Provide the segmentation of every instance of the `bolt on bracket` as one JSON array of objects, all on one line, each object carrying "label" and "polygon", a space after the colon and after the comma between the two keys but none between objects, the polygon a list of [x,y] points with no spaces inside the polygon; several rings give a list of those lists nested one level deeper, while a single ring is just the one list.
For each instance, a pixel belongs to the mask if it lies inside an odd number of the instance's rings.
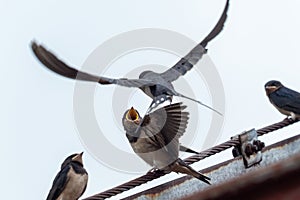
[{"label": "bolt on bracket", "polygon": [[259,140],[258,139],[257,133],[255,129],[250,129],[252,130],[246,131],[238,135],[231,137],[231,139],[237,138],[239,141],[241,143],[233,148],[232,153],[234,157],[241,156],[243,157],[243,160],[245,168],[249,168],[254,165],[259,164],[262,160],[262,154],[261,150],[265,147],[265,144]]}]

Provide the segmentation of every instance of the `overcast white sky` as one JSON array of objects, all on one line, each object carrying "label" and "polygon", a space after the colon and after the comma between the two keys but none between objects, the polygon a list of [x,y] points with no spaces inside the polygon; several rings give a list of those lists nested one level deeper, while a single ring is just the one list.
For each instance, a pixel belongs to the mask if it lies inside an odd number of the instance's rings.
[{"label": "overcast white sky", "polygon": [[[216,23],[224,7],[225,0],[192,0],[187,2],[177,0],[157,1],[140,1],[136,0],[120,1],[98,1],[92,0],[76,2],[72,1],[35,0],[15,1],[1,0],[0,14],[1,34],[0,40],[1,92],[1,137],[0,144],[2,161],[1,167],[2,199],[45,199],[61,163],[65,157],[74,152],[85,151],[84,162],[90,176],[88,187],[84,197],[100,192],[134,178],[139,175],[117,171],[99,163],[81,142],[74,119],[73,104],[73,97],[75,82],[57,76],[43,68],[32,55],[29,46],[30,40],[35,39],[45,44],[65,60],[79,67],[83,64],[92,51],[108,39],[124,32],[142,28],[155,28],[171,30],[187,36],[193,40],[200,41]],[[224,126],[217,143],[228,140],[231,136],[252,128],[259,128],[285,118],[267,101],[263,86],[268,80],[277,79],[290,88],[300,90],[299,81],[299,66],[300,4],[298,0],[268,0],[236,1],[232,0],[225,28],[219,36],[209,44],[209,57],[214,63],[222,79],[226,98],[226,108]],[[298,133],[298,124],[261,138],[267,145]],[[214,156],[194,166],[198,170],[230,158],[230,152],[224,155]],[[175,174],[163,178],[116,197],[117,199],[180,176]],[[132,55],[118,61],[117,66],[136,66],[149,63],[150,57],[144,64]],[[155,52],[153,63],[159,63],[160,57],[166,64],[166,58],[172,65],[175,60]],[[126,147],[127,142],[121,131],[117,135]],[[193,82],[192,70],[184,78]],[[140,92],[136,92],[134,98],[147,98]],[[120,72],[111,70],[108,74],[118,77]],[[106,105],[107,101],[101,102],[96,90],[95,96],[100,104]],[[95,109],[97,118],[101,117],[101,110]],[[191,147],[198,149],[202,147],[194,142]],[[208,115],[212,113],[204,109],[198,109]],[[121,122],[111,121],[111,126]],[[202,94],[194,94],[200,99]]]}]

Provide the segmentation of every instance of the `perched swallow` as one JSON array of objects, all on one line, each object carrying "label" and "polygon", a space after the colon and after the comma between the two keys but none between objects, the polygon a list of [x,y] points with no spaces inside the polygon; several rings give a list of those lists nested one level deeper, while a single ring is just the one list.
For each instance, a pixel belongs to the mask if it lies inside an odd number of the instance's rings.
[{"label": "perched swallow", "polygon": [[123,126],[126,132],[126,136],[134,152],[148,164],[156,169],[162,170],[166,172],[178,172],[190,175],[210,185],[210,178],[203,175],[192,168],[179,158],[179,139],[184,133],[187,126],[189,113],[183,111],[186,107],[181,102],[163,107],[152,112],[145,116],[141,127],[137,133],[135,131],[141,120],[139,113],[133,107],[125,112],[122,119]]},{"label": "perched swallow", "polygon": [[60,172],[56,175],[55,179],[54,179],[52,187],[47,197],[47,200],[77,200],[84,192],[86,188],[88,179],[88,174],[86,170],[84,169],[83,164],[82,158],[83,152],[79,154],[73,154],[66,158],[63,163],[62,163]]},{"label": "perched swallow", "polygon": [[297,92],[286,87],[280,82],[275,80],[271,80],[265,84],[265,87],[266,93],[270,101],[276,108],[281,113],[287,116],[291,116],[293,120],[298,119],[300,119],[300,93]]},{"label": "perched swallow", "polygon": [[175,96],[183,97],[196,102],[222,115],[221,113],[197,100],[191,98],[177,92],[174,88],[172,82],[176,80],[181,76],[186,74],[202,57],[207,51],[206,47],[208,43],[218,35],[222,30],[227,17],[227,13],[229,6],[229,0],[227,0],[224,10],[219,20],[211,32],[196,46],[184,57],[179,60],[174,66],[162,73],[158,73],[151,71],[145,71],[140,74],[138,79],[128,79],[124,78],[118,79],[108,78],[94,75],[80,71],[66,64],[44,47],[36,42],[32,42],[31,47],[35,55],[43,65],[54,72],[68,78],[86,81],[96,82],[100,84],[115,84],[127,87],[135,87],[140,89],[147,95],[153,99],[146,113],[148,113],[166,100],[172,101],[172,97]]}]

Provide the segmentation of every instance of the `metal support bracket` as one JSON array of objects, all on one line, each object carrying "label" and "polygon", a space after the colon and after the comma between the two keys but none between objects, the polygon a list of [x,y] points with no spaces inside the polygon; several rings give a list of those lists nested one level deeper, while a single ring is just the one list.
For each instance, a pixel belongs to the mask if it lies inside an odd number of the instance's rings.
[{"label": "metal support bracket", "polygon": [[257,133],[255,129],[250,129],[252,130],[246,131],[238,135],[231,137],[231,139],[236,138],[239,140],[240,144],[234,147],[232,151],[234,157],[241,156],[243,157],[243,160],[245,168],[249,168],[254,165],[259,164],[262,160],[262,154],[261,150],[265,147],[265,144],[259,140],[258,141]]}]

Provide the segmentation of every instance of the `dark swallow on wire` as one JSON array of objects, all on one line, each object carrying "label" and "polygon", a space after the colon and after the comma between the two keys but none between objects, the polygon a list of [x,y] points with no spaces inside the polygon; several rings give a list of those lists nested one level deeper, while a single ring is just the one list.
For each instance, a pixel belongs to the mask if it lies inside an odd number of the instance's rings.
[{"label": "dark swallow on wire", "polygon": [[141,118],[138,112],[133,107],[125,112],[122,119],[123,126],[126,132],[126,136],[134,152],[155,170],[161,170],[167,172],[174,172],[188,174],[210,185],[210,178],[198,172],[188,165],[181,159],[179,157],[179,139],[184,133],[187,126],[189,113],[183,110],[187,107],[180,103],[176,103],[158,109],[146,115],[145,116],[138,132],[135,131],[140,124]]},{"label": "dark swallow on wire", "polygon": [[52,187],[47,197],[47,200],[78,200],[81,195],[82,197],[82,195],[86,189],[88,178],[88,174],[86,170],[84,169],[83,164],[82,158],[83,152],[79,154],[73,154],[67,157],[64,161],[61,166],[61,169],[54,179]]},{"label": "dark swallow on wire", "polygon": [[185,56],[178,61],[174,66],[162,73],[158,73],[151,71],[145,71],[140,74],[138,79],[125,79],[127,78],[116,79],[99,76],[80,71],[66,64],[43,46],[33,41],[31,47],[35,55],[42,64],[49,69],[54,72],[68,78],[99,83],[105,85],[110,84],[114,84],[126,87],[133,87],[141,89],[145,94],[152,98],[152,101],[146,113],[148,113],[162,103],[168,100],[171,103],[173,96],[183,97],[198,103],[208,108],[221,115],[221,113],[199,101],[186,96],[176,91],[173,86],[172,82],[176,80],[181,76],[185,75],[187,71],[191,70],[194,65],[198,62],[207,51],[206,47],[209,42],[213,39],[223,30],[224,24],[227,18],[227,13],[229,6],[229,0],[227,0],[226,5],[220,18],[216,25],[208,35]]},{"label": "dark swallow on wire", "polygon": [[266,94],[271,102],[279,112],[288,117],[290,116],[293,120],[300,119],[300,93],[294,90],[290,89],[286,87],[280,82],[276,80],[271,80],[265,84],[265,88]]}]

